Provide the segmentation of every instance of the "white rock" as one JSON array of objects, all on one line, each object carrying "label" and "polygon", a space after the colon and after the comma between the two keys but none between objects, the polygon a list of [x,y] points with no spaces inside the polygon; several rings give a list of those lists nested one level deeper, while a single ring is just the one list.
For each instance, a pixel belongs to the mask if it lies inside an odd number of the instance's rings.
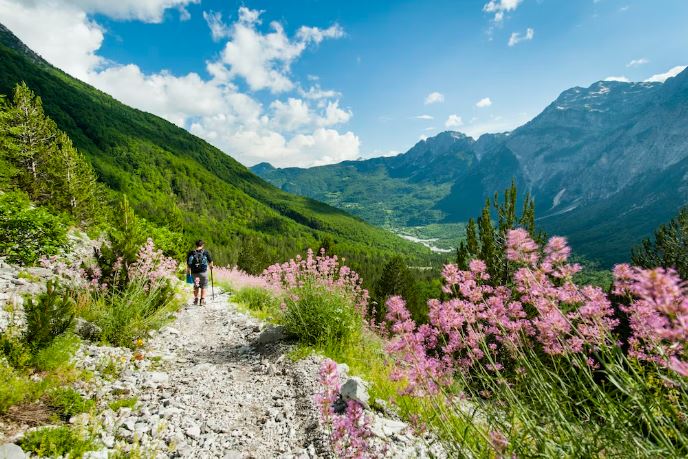
[{"label": "white rock", "polygon": [[199,438],[201,434],[201,430],[199,425],[195,424],[193,424],[185,430],[186,435],[190,437],[190,438],[197,439]]},{"label": "white rock", "polygon": [[0,459],[25,459],[27,455],[23,452],[22,448],[15,444],[7,443],[9,444],[4,444],[0,446]]},{"label": "white rock", "polygon": [[364,408],[368,409],[369,407],[368,402],[370,397],[368,393],[368,388],[366,383],[361,379],[357,377],[350,377],[342,386],[340,392],[341,395],[344,400],[353,400],[359,402]]}]

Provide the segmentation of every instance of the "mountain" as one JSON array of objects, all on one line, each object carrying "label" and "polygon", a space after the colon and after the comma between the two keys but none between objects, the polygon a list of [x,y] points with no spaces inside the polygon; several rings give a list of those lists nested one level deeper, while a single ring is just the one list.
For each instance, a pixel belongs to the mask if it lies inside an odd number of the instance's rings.
[{"label": "mountain", "polygon": [[[574,248],[589,257],[607,264],[627,260],[631,247],[688,202],[688,139],[684,130],[688,122],[688,69],[663,83],[596,82],[588,88],[576,87],[565,91],[533,120],[509,133],[483,135],[477,140],[450,131],[417,143],[411,150],[395,157],[373,159],[305,169],[270,169],[265,164],[253,169],[260,175],[280,187],[342,207],[376,224],[408,225],[460,222],[478,214],[486,198],[509,185],[514,178],[520,189],[529,191],[536,199],[539,224],[549,232],[567,236]],[[383,187],[389,194],[369,193],[369,188]],[[407,200],[393,190],[406,186]]]},{"label": "mountain", "polygon": [[382,259],[400,252],[418,260],[429,256],[429,251],[326,204],[282,191],[266,182],[226,154],[186,131],[156,116],[128,107],[109,96],[53,67],[28,48],[6,28],[0,25],[0,94],[11,94],[17,83],[23,81],[42,99],[45,112],[66,132],[92,163],[100,179],[115,196],[126,192],[137,213],[154,223],[184,232],[189,239],[199,237],[208,240],[222,263],[236,263],[242,248],[248,246],[265,262],[278,261],[327,239],[335,242],[339,254],[350,256],[355,265],[367,264],[374,271]]}]

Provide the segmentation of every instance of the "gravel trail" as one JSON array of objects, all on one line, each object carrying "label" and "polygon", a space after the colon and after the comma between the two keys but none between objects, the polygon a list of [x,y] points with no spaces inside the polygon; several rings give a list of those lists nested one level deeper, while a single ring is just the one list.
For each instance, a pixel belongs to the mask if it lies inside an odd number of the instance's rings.
[{"label": "gravel trail", "polygon": [[263,458],[320,457],[327,456],[323,432],[319,429],[318,416],[312,401],[316,388],[318,363],[314,357],[294,363],[283,354],[289,348],[279,341],[262,343],[271,332],[260,334],[264,327],[259,321],[240,312],[230,303],[227,293],[221,293],[205,306],[186,306],[173,324],[165,328],[148,343],[147,354],[158,357],[159,367],[151,375],[149,387],[140,394],[141,412],[161,422],[152,424],[150,434],[159,438],[167,451],[158,451],[164,455],[191,457]]}]

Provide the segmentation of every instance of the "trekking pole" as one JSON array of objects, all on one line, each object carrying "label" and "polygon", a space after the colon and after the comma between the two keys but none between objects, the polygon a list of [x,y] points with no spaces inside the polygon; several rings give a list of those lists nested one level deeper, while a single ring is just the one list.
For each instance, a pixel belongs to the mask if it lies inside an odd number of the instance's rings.
[{"label": "trekking pole", "polygon": [[214,302],[214,284],[213,273],[213,269],[211,265],[210,271],[211,285],[211,289],[212,299]]}]

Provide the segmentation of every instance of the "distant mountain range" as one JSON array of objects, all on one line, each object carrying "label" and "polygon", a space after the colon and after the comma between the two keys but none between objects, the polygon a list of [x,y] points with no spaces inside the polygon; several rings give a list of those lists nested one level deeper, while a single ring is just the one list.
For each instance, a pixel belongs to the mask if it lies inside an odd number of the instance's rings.
[{"label": "distant mountain range", "polygon": [[276,169],[265,163],[254,166],[253,171],[284,190],[308,196],[348,210],[374,224],[394,226],[407,226],[464,221],[478,214],[486,198],[507,187],[513,178],[521,191],[529,190],[535,198],[539,225],[551,233],[566,235],[578,252],[607,264],[628,260],[630,248],[661,223],[671,218],[688,199],[688,69],[663,83],[632,83],[600,81],[587,88],[575,87],[565,91],[533,120],[509,133],[483,135],[477,141],[458,132],[445,132],[419,142],[407,152],[394,157],[368,159],[306,169],[294,168]]}]

